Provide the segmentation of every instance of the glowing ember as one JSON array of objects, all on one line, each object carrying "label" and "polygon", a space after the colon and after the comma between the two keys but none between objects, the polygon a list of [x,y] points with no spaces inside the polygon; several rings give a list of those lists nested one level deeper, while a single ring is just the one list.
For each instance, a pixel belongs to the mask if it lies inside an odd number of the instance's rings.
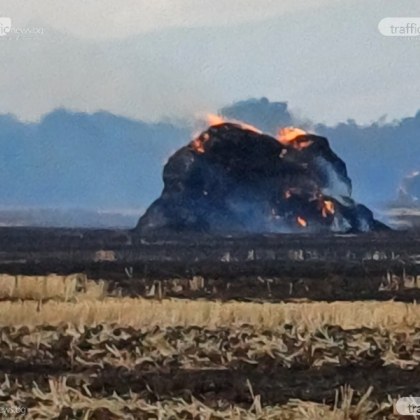
[{"label": "glowing ember", "polygon": [[298,216],[296,220],[299,226],[300,225],[302,227],[307,227],[307,221],[303,218],[299,216]]},{"label": "glowing ember", "polygon": [[252,131],[259,134],[262,134],[262,131],[251,125],[246,123],[238,122],[234,122],[239,125],[240,125],[241,128]]},{"label": "glowing ember", "polygon": [[335,211],[335,207],[333,202],[329,200],[324,200],[322,204],[322,216],[325,218],[329,216],[327,215],[334,215]]},{"label": "glowing ember", "polygon": [[302,136],[306,136],[307,132],[301,129],[293,127],[287,127],[279,130],[277,138],[281,144],[287,145],[291,145],[295,148],[300,150],[309,146],[313,143],[313,141],[302,138]]},{"label": "glowing ember", "polygon": [[202,154],[205,152],[204,147],[204,143],[210,139],[208,138],[210,138],[208,133],[204,133],[198,137],[192,141],[191,141],[190,145],[194,151],[198,153],[198,154]]}]

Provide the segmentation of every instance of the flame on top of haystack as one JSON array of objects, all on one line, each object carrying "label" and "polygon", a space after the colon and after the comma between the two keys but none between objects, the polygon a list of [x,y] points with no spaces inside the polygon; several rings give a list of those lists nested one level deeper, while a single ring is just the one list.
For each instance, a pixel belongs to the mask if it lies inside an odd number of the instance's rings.
[{"label": "flame on top of haystack", "polygon": [[301,150],[311,145],[314,141],[305,139],[305,137],[308,133],[302,129],[293,127],[286,127],[282,128],[278,131],[277,138],[279,142],[286,146],[292,146],[297,149]]},{"label": "flame on top of haystack", "polygon": [[[277,140],[285,146],[291,146],[299,150],[301,150],[311,145],[314,142],[301,137],[309,134],[302,129],[293,127],[280,128],[277,135]],[[233,119],[229,120],[220,115],[208,113],[205,118],[206,122],[209,127],[216,126],[229,122],[237,125],[244,129],[260,134],[264,133],[261,130],[254,126],[245,122]],[[192,148],[198,153],[204,153],[204,144],[209,138],[208,134],[205,132],[200,135],[197,135],[191,143]]]}]

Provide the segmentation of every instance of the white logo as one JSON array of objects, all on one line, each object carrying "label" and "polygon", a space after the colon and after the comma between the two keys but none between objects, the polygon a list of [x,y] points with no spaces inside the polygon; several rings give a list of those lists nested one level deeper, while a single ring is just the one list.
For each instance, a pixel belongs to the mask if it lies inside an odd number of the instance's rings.
[{"label": "white logo", "polygon": [[420,36],[420,17],[389,17],[383,19],[379,22],[378,27],[380,33],[385,36],[404,37],[411,37]]},{"label": "white logo", "polygon": [[12,21],[10,17],[0,17],[0,37],[4,37],[8,35],[7,39],[11,39],[32,38],[36,36],[44,34],[44,27],[37,27],[21,26],[23,27],[16,26],[12,26]]},{"label": "white logo", "polygon": [[398,399],[398,400],[395,404],[395,409],[396,413],[405,416],[416,416],[420,414],[420,397],[403,397]]},{"label": "white logo", "polygon": [[11,18],[7,17],[0,17],[0,36],[5,36],[10,32],[11,28]]}]

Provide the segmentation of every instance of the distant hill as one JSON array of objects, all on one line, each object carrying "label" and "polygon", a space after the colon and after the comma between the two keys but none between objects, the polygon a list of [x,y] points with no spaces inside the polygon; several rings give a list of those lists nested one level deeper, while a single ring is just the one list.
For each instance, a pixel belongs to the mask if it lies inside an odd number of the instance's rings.
[{"label": "distant hill", "polygon": [[163,122],[154,124],[131,120],[105,112],[98,112],[93,114],[75,113],[64,110],[57,110],[45,116],[39,123],[25,124],[8,115],[0,116],[0,180],[0,206],[21,207],[103,209],[121,209],[142,208],[159,195],[161,186],[161,172],[164,164],[169,155],[188,139],[190,129]]}]

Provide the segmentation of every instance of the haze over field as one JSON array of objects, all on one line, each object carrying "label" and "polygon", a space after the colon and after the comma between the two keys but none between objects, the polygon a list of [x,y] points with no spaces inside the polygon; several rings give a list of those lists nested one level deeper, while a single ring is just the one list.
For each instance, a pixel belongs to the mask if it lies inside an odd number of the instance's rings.
[{"label": "haze over field", "polygon": [[322,0],[311,2],[300,0],[241,0],[227,1],[193,0],[123,1],[101,0],[58,2],[51,0],[2,0],[1,15],[10,17],[14,26],[25,28],[42,27],[43,35],[0,37],[1,60],[0,65],[0,113],[12,113],[24,120],[36,120],[55,109],[62,107],[85,112],[102,110],[137,119],[158,121],[164,116],[190,116],[198,111],[211,112],[230,103],[247,98],[265,96],[273,100],[287,100],[304,115],[317,122],[332,124],[351,118],[363,123],[372,122],[387,113],[391,119],[412,115],[419,109],[418,94],[420,88],[418,39],[383,37],[378,30],[378,22],[386,16],[420,16],[420,3],[416,0],[352,0],[345,2]]}]

